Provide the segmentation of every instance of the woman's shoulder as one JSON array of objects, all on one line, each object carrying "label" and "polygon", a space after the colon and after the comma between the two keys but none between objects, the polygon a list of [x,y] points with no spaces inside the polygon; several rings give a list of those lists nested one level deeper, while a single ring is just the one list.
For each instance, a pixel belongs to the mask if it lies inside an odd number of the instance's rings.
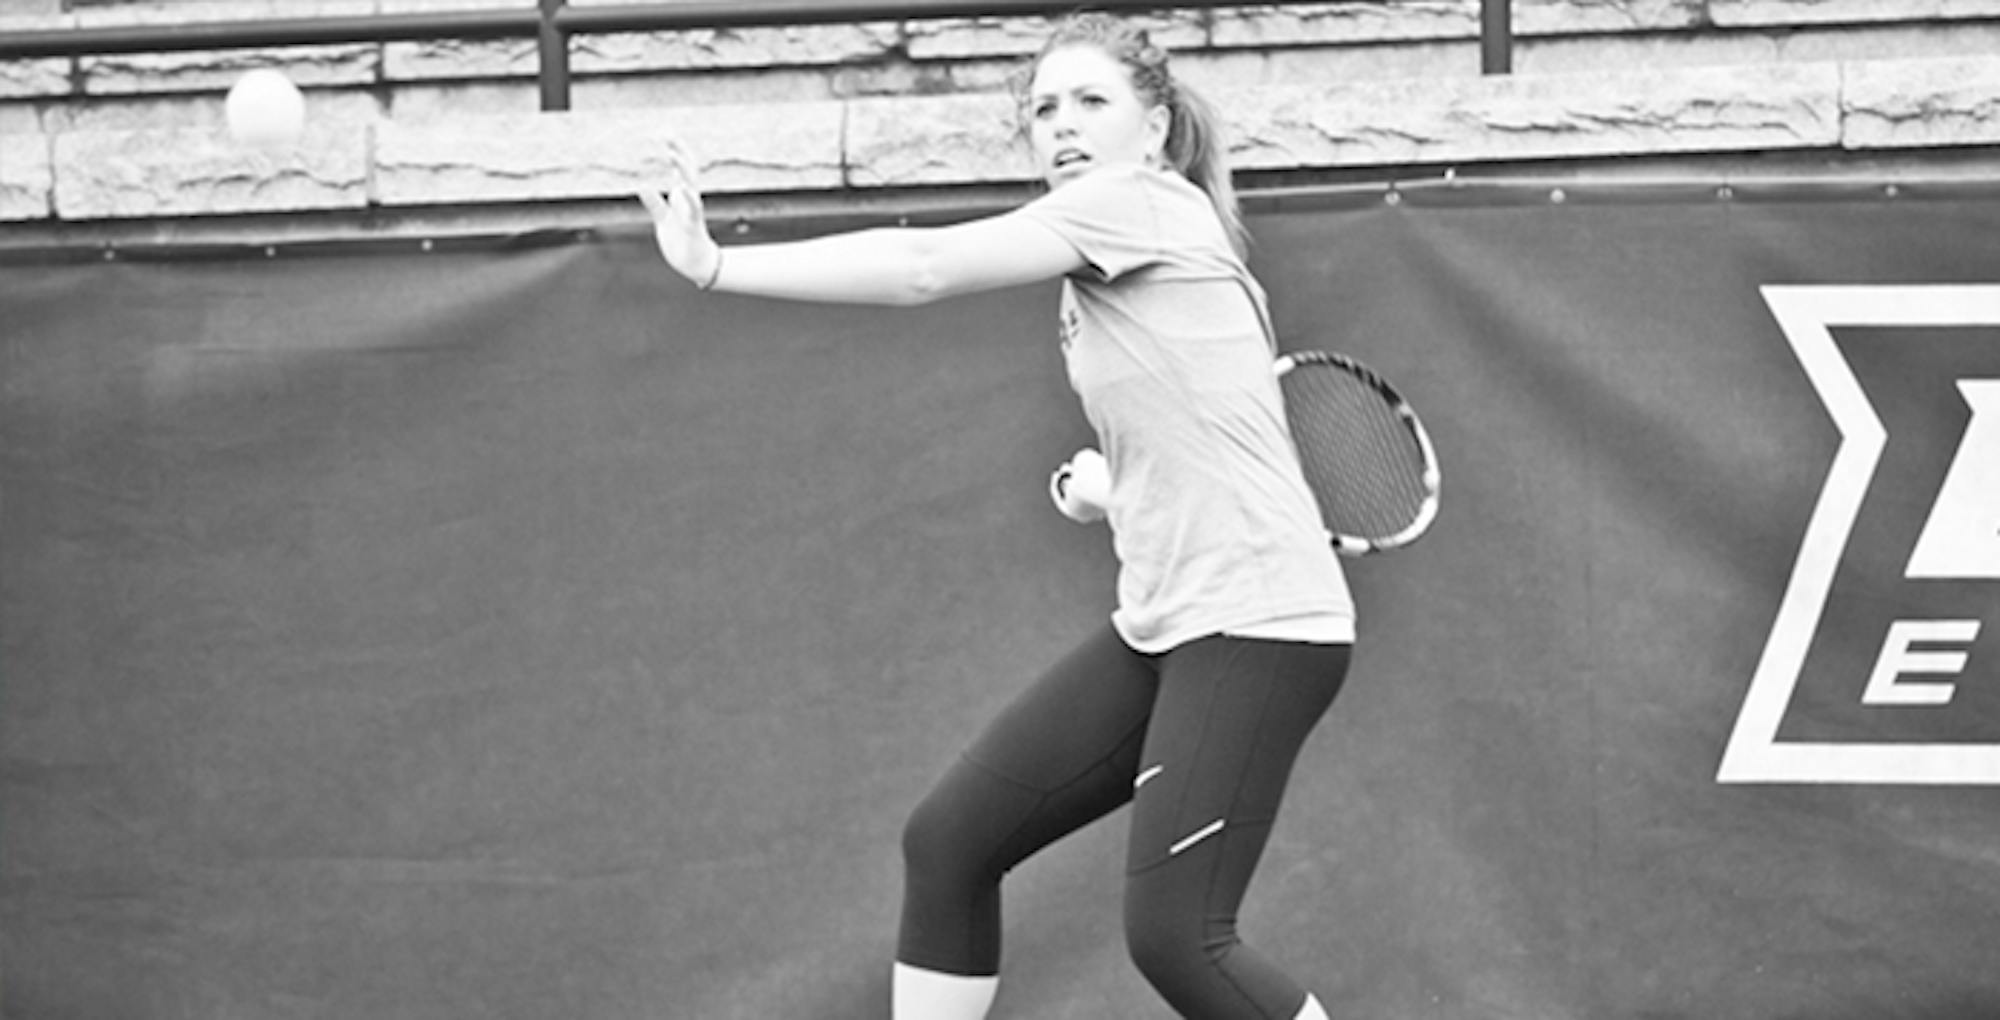
[{"label": "woman's shoulder", "polygon": [[1228,243],[1204,193],[1177,172],[1136,164],[1100,166],[1063,184],[1022,210],[1055,230],[1079,250],[1105,282],[1147,265],[1174,263],[1207,266],[1228,256]]},{"label": "woman's shoulder", "polygon": [[1125,220],[1133,217],[1178,219],[1181,207],[1204,209],[1209,207],[1205,194],[1178,172],[1142,164],[1115,164],[1095,168],[1034,200],[1030,206],[1089,220]]},{"label": "woman's shoulder", "polygon": [[1168,193],[1183,197],[1202,198],[1200,190],[1182,174],[1174,170],[1141,163],[1124,163],[1097,167],[1072,182],[1072,187],[1082,185],[1094,189],[1116,189],[1130,193],[1136,192]]}]

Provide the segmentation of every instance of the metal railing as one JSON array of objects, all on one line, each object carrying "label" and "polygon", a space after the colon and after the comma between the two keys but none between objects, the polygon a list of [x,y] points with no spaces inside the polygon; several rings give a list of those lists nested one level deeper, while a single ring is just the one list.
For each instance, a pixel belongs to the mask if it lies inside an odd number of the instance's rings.
[{"label": "metal railing", "polygon": [[[1046,16],[1066,14],[1086,5],[1092,9],[1137,11],[1213,8],[1239,5],[1227,0],[1100,0],[1090,3],[1023,0],[707,0],[594,7],[570,7],[565,0],[537,0],[534,7],[161,25],[157,24],[0,32],[0,60],[451,39],[536,38],[542,110],[569,110],[571,81],[568,40],[576,35],[996,16]],[[1489,75],[1511,72],[1511,0],[1481,0],[1481,70]]]}]

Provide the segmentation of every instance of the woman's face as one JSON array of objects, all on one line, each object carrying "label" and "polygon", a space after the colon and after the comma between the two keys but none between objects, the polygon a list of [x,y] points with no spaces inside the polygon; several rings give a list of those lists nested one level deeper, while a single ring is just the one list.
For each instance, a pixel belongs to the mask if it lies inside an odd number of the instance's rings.
[{"label": "woman's face", "polygon": [[1038,63],[1028,95],[1029,134],[1038,169],[1053,189],[1097,166],[1155,162],[1163,150],[1171,115],[1166,107],[1146,102],[1134,88],[1126,68],[1100,48],[1088,45],[1071,45],[1051,51]]}]

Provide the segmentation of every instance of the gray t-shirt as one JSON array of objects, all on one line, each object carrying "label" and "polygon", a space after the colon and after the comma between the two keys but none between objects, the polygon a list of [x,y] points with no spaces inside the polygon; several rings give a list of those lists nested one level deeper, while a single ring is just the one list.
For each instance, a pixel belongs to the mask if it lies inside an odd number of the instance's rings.
[{"label": "gray t-shirt", "polygon": [[1111,467],[1112,489],[1108,514],[1120,567],[1114,624],[1125,642],[1142,652],[1159,652],[1200,637],[1302,618],[1334,619],[1351,633],[1355,607],[1298,464],[1272,368],[1273,352],[1262,290],[1233,250],[1207,196],[1180,174],[1140,166],[1115,166],[1076,179],[1018,210],[1070,242],[1089,265],[1064,281],[1060,328],[1068,374]]}]

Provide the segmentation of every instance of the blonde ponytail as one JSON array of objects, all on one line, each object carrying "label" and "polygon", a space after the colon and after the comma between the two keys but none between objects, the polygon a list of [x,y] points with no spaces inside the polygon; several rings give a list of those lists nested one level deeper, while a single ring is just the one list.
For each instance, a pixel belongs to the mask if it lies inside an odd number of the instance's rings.
[{"label": "blonde ponytail", "polygon": [[1171,99],[1172,122],[1165,151],[1169,162],[1209,197],[1233,247],[1239,256],[1247,254],[1248,233],[1242,219],[1229,164],[1227,139],[1219,115],[1206,98],[1183,84],[1174,83]]}]

